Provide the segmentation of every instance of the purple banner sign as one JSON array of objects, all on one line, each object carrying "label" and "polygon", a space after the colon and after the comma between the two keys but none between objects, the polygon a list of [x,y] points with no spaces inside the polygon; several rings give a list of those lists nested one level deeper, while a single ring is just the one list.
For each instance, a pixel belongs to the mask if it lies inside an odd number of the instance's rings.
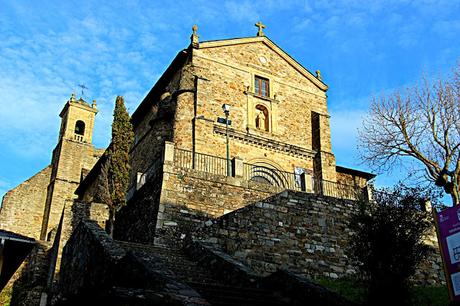
[{"label": "purple banner sign", "polygon": [[438,239],[440,245],[442,257],[444,264],[444,268],[446,276],[446,280],[448,284],[450,299],[456,301],[460,301],[460,206],[454,206],[435,214],[436,226],[437,227]]}]

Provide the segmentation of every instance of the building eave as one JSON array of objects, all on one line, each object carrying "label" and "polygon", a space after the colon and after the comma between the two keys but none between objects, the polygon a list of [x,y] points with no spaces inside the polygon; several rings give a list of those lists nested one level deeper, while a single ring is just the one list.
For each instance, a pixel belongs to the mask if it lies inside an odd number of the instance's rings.
[{"label": "building eave", "polygon": [[336,171],[340,173],[348,174],[357,176],[370,180],[376,177],[376,174],[371,173],[363,171],[345,167],[341,166],[336,166]]}]

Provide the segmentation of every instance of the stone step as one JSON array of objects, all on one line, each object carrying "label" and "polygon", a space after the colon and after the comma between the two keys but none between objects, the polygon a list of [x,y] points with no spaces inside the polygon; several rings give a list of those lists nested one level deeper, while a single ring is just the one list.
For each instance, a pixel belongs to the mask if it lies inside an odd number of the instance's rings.
[{"label": "stone step", "polygon": [[207,269],[201,266],[199,261],[195,261],[190,258],[180,249],[169,248],[164,246],[136,244],[137,243],[119,242],[121,246],[140,254],[146,253],[153,254],[178,280],[186,283],[195,290],[212,305],[223,306],[229,306],[233,305],[244,306],[274,306],[289,305],[278,298],[271,292],[266,290],[251,288],[225,285],[214,275]]},{"label": "stone step", "polygon": [[170,248],[163,246],[151,245],[147,245],[135,243],[118,241],[119,244],[127,249],[140,253],[147,252],[155,255],[164,266],[173,273],[179,280],[187,282],[190,281],[200,283],[220,283],[208,270],[200,266],[197,262],[192,260],[179,249]]},{"label": "stone step", "polygon": [[227,305],[257,305],[276,306],[287,305],[287,303],[283,301],[268,290],[250,288],[229,286],[210,284],[198,284],[189,282],[188,284],[204,297],[212,305],[220,305],[218,306]]}]

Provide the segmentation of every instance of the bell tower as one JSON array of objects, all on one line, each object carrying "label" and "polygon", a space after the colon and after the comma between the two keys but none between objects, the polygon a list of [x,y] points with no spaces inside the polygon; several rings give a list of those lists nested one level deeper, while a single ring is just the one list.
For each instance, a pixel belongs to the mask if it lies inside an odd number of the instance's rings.
[{"label": "bell tower", "polygon": [[97,159],[92,141],[92,136],[94,125],[95,116],[97,113],[96,101],[94,99],[91,105],[81,98],[77,100],[74,93],[71,97],[65,104],[60,114],[61,120],[61,124],[58,141],[57,145],[53,151],[51,164],[52,170],[49,184],[47,188],[47,193],[40,236],[40,240],[46,240],[50,232],[57,227],[64,205],[68,201],[72,201],[75,197],[74,192],[82,178],[82,169],[90,169]]},{"label": "bell tower", "polygon": [[67,102],[59,115],[61,118],[61,125],[58,142],[63,138],[89,144],[92,142],[92,134],[94,126],[94,120],[97,113],[96,101],[94,100],[91,106],[81,98],[77,100],[74,93]]}]

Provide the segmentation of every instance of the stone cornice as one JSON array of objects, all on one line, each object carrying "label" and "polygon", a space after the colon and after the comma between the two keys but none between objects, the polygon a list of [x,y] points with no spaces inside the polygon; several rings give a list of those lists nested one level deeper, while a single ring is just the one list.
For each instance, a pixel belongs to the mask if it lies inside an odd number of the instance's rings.
[{"label": "stone cornice", "polygon": [[[234,130],[229,128],[229,138],[234,139],[243,143],[260,147],[270,150],[276,151],[284,154],[291,155],[302,158],[312,158],[316,155],[316,151],[304,148],[294,145],[286,143],[256,135],[242,132]],[[225,127],[215,124],[213,128],[214,133],[224,136],[226,135],[226,131]]]},{"label": "stone cornice", "polygon": [[245,89],[244,94],[252,96],[260,99],[263,100],[271,102],[277,103],[281,102],[279,100],[268,97],[263,96],[255,94],[254,92],[247,90],[246,91]]}]

